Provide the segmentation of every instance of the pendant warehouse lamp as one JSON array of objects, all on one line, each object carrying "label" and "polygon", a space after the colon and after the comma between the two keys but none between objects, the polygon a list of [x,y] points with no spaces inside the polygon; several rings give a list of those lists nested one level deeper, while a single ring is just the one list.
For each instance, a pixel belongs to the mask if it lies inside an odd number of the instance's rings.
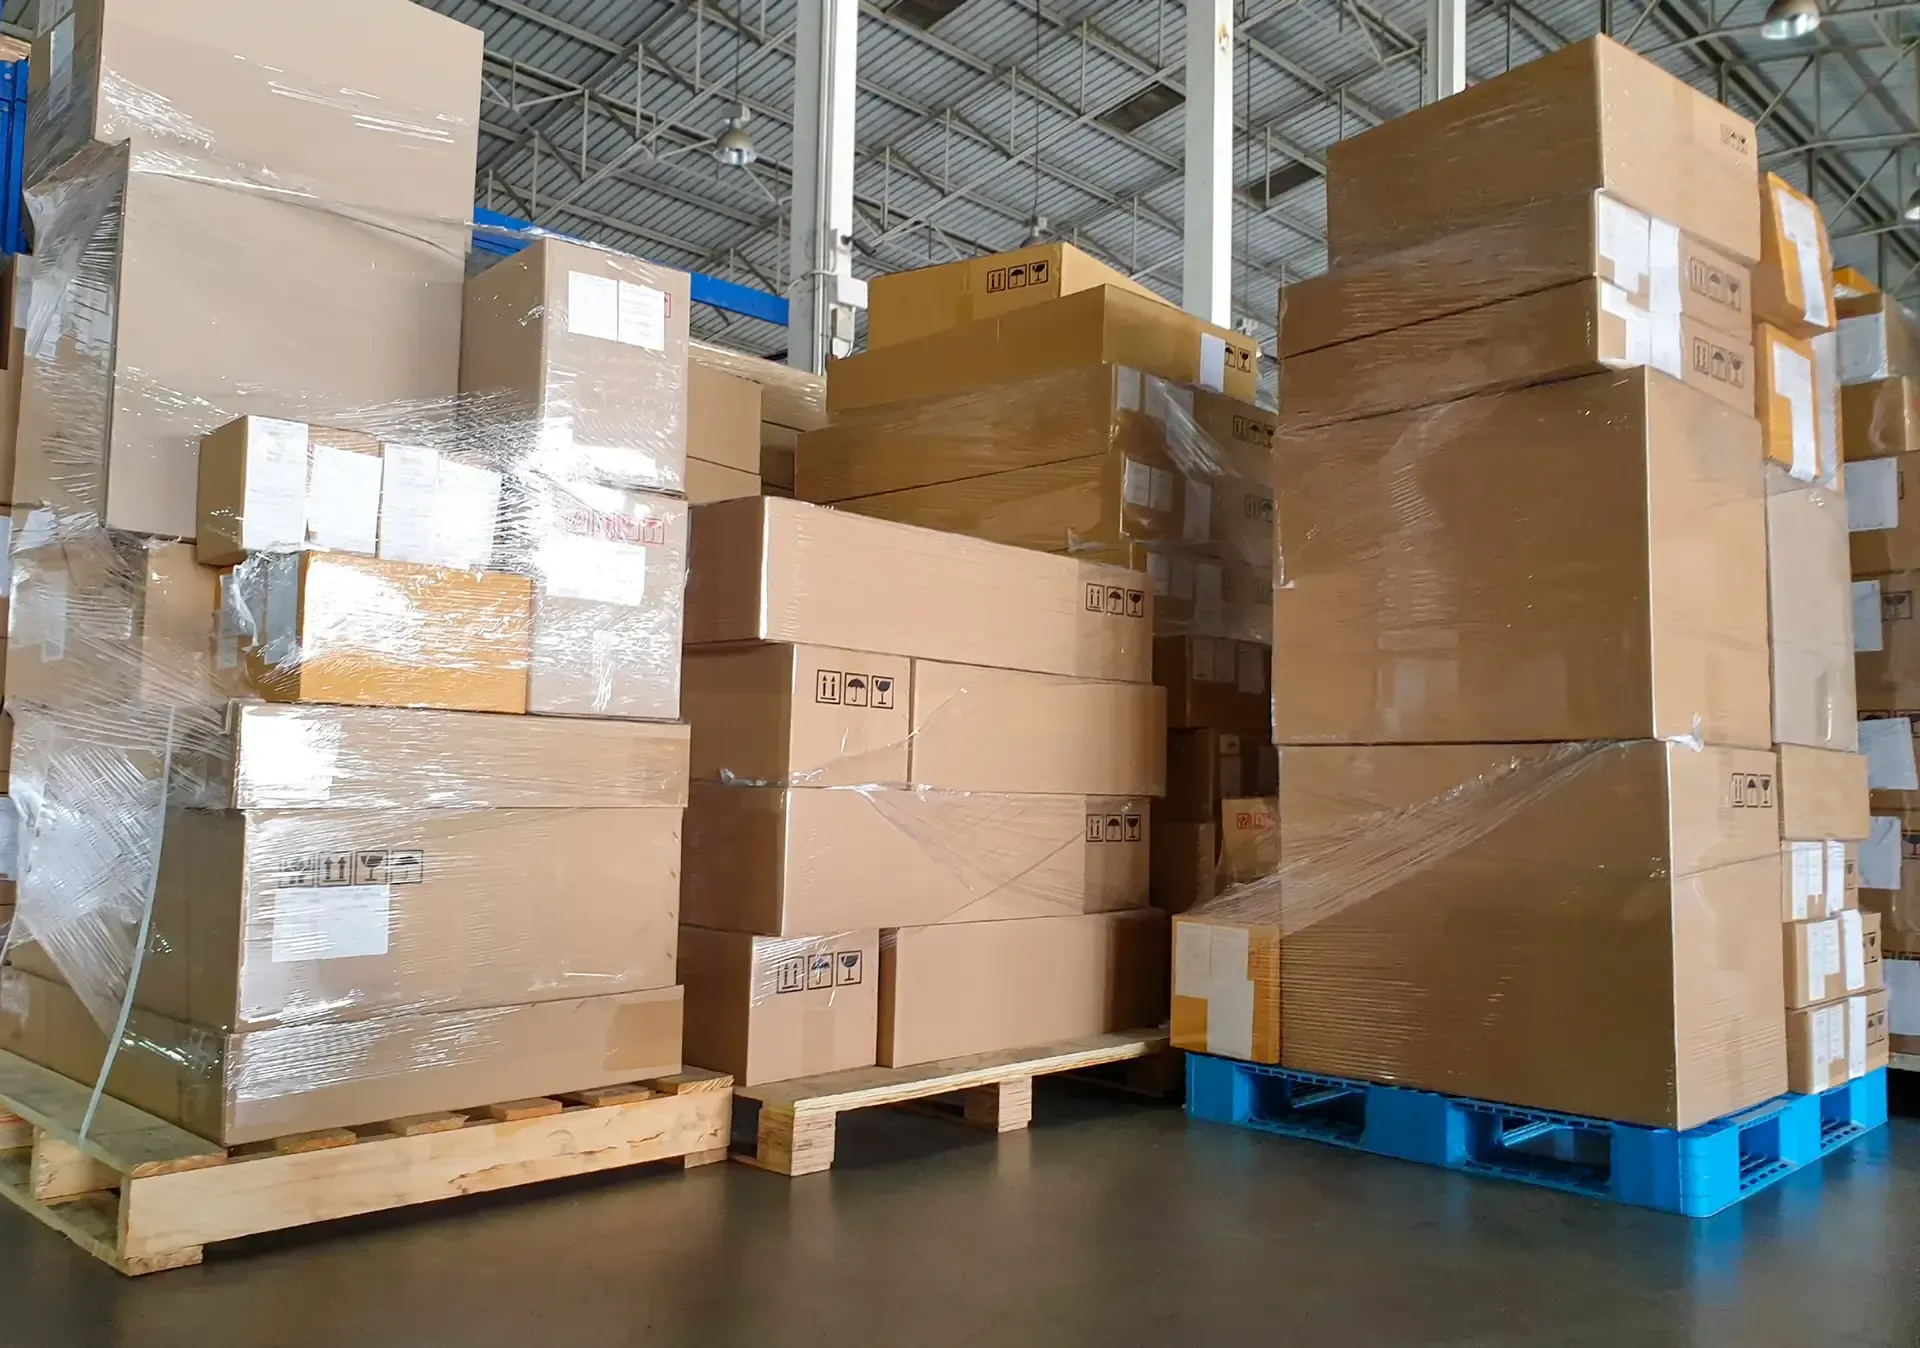
[{"label": "pendant warehouse lamp", "polygon": [[1764,39],[1779,41],[1805,36],[1819,27],[1822,17],[1817,0],[1772,0],[1766,12],[1761,27],[1761,34]]},{"label": "pendant warehouse lamp", "polygon": [[722,165],[730,167],[743,167],[756,163],[758,156],[757,147],[747,127],[751,114],[743,106],[738,115],[731,119],[727,128],[715,141],[712,150],[713,157]]}]

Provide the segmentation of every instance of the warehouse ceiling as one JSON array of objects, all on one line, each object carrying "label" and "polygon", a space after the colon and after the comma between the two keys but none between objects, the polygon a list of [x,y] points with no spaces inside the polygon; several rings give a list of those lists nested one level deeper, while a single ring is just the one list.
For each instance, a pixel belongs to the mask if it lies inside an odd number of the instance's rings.
[{"label": "warehouse ceiling", "polygon": [[[1019,246],[1033,218],[1171,297],[1179,294],[1182,210],[1184,5],[1160,0],[865,0],[860,4],[855,271],[867,275]],[[775,292],[785,293],[796,4],[790,0],[421,0],[486,32],[478,202],[552,228]],[[1915,74],[1920,5],[1854,1],[1832,9],[1813,35],[1777,43],[1758,37],[1765,0],[1717,6],[1694,0],[1523,0],[1469,0],[1469,80],[1478,80],[1604,29],[1760,122],[1763,162],[1815,196],[1828,214],[1839,258],[1897,292],[1920,295],[1920,231],[1900,219],[1920,166]],[[1324,268],[1322,158],[1329,144],[1419,104],[1425,0],[1244,0],[1236,33],[1234,312],[1271,346],[1278,284]],[[784,351],[784,330],[701,307],[697,334],[764,355]],[[721,167],[711,143],[743,109],[761,157],[749,168]],[[18,23],[25,0],[6,0],[5,18]]]}]

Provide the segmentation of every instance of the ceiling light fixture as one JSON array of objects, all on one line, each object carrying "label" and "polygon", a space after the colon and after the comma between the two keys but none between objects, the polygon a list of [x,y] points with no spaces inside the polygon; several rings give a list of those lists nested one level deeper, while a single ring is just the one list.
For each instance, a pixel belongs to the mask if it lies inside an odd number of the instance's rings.
[{"label": "ceiling light fixture", "polygon": [[1817,0],[1772,0],[1765,14],[1760,30],[1763,38],[1775,41],[1789,40],[1807,35],[1819,27],[1822,17]]},{"label": "ceiling light fixture", "polygon": [[756,162],[758,158],[757,146],[747,128],[751,115],[743,106],[738,115],[731,119],[727,129],[713,142],[712,155],[723,166],[743,168]]},{"label": "ceiling light fixture", "polygon": [[1028,232],[1024,246],[1031,246],[1047,242],[1050,234],[1050,223],[1046,215],[1037,213],[1030,218]]}]

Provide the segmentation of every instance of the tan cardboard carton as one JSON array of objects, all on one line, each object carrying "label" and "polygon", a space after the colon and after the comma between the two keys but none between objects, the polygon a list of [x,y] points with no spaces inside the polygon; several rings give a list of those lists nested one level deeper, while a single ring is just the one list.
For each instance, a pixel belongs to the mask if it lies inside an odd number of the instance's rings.
[{"label": "tan cardboard carton", "polygon": [[1884,989],[1871,991],[1865,996],[1864,1037],[1866,1048],[1865,1059],[1862,1065],[1866,1073],[1889,1066],[1891,1048],[1889,1030],[1889,993]]},{"label": "tan cardboard carton", "polygon": [[688,646],[747,641],[781,641],[1092,678],[1147,682],[1150,675],[1153,602],[1150,581],[1142,574],[764,497],[694,507],[685,640]]},{"label": "tan cardboard carton", "polygon": [[1221,802],[1221,874],[1223,882],[1229,885],[1253,883],[1276,875],[1280,865],[1281,831],[1277,813],[1277,797],[1227,798]]},{"label": "tan cardboard carton", "polygon": [[1840,393],[1840,422],[1842,430],[1842,455],[1847,462],[1920,452],[1920,382],[1902,375],[1844,385]]},{"label": "tan cardboard carton", "polygon": [[1151,824],[1150,895],[1152,906],[1171,914],[1184,913],[1212,899],[1216,891],[1217,825],[1212,822],[1200,823],[1162,819],[1157,811]]},{"label": "tan cardboard carton", "polygon": [[1608,282],[1587,280],[1448,315],[1291,358],[1282,385],[1280,419],[1282,427],[1299,428],[1450,401],[1476,394],[1638,366],[1653,367],[1749,415],[1754,405],[1753,344],[1748,334],[1735,336],[1678,313],[1650,313]]},{"label": "tan cardboard carton", "polygon": [[1855,678],[1856,635],[1853,628],[1845,501],[1837,490],[1797,480],[1775,463],[1765,468],[1771,667],[1774,736],[1778,744],[1851,751],[1857,744]]},{"label": "tan cardboard carton", "polygon": [[640,490],[685,491],[688,426],[688,274],[584,243],[542,238],[466,282],[459,385],[466,395],[486,395],[475,410],[487,438],[532,455],[548,474],[563,480],[583,476]]},{"label": "tan cardboard carton", "polygon": [[[677,1072],[681,1063],[682,995],[678,986],[641,992],[438,1014],[401,1014],[345,1025],[308,1025],[224,1035],[136,1009],[107,1085],[112,1096],[226,1147],[282,1136],[645,1080]],[[106,1058],[105,1035],[68,988],[13,968],[0,972],[0,1047],[83,1083],[94,1083]]]},{"label": "tan cardboard carton", "polygon": [[1189,913],[1175,916],[1172,931],[1173,960],[1170,1017],[1170,1044],[1173,1048],[1277,1065],[1282,1057],[1283,1014],[1281,981],[1283,944],[1279,923],[1240,920],[1236,917]]},{"label": "tan cardboard carton", "polygon": [[1870,992],[1883,990],[1885,986],[1882,938],[1882,916],[1876,912],[1867,911],[1861,913],[1863,955],[1866,978],[1866,987]]},{"label": "tan cardboard carton", "polygon": [[1044,243],[1000,253],[878,276],[869,281],[867,341],[869,349],[890,346],[1100,286],[1111,286],[1152,301],[1167,303],[1161,296],[1068,243]]},{"label": "tan cardboard carton", "polygon": [[1915,597],[1920,587],[1920,571],[1901,571],[1862,576],[1852,581],[1852,623],[1855,638],[1854,666],[1860,711],[1895,711],[1920,702],[1920,621],[1916,621]]},{"label": "tan cardboard carton", "polygon": [[1199,636],[1180,636],[1155,639],[1153,663],[1154,681],[1167,691],[1167,724],[1173,728],[1205,727],[1262,733],[1270,726],[1273,653],[1269,647],[1254,642]]},{"label": "tan cardboard carton", "polygon": [[[378,551],[383,471],[381,442],[372,435],[275,418],[248,415],[227,423],[201,438],[198,467],[196,558],[204,566],[231,566],[257,550],[313,548],[373,554]],[[485,520],[485,535],[490,545],[494,521],[490,510]]]},{"label": "tan cardboard carton", "polygon": [[1755,318],[1799,338],[1810,338],[1833,328],[1837,320],[1833,290],[1831,249],[1825,223],[1817,204],[1775,174],[1767,172],[1760,177],[1761,257],[1753,272]]},{"label": "tan cardboard carton", "polygon": [[[1765,566],[1765,504],[1755,421],[1652,370],[1605,374],[1282,437],[1276,453],[1280,547],[1289,584],[1274,591],[1274,738],[1276,743],[1483,743],[1682,736],[1759,749],[1773,744]],[[1398,491],[1417,480],[1420,509],[1404,512]]]},{"label": "tan cardboard carton", "polygon": [[1108,1032],[1157,1024],[1167,1005],[1168,933],[1166,914],[1150,909],[1134,912],[900,928],[882,933],[878,1062],[897,1067],[1001,1050],[1045,1046]]},{"label": "tan cardboard carton", "polygon": [[[1786,1017],[1787,1059],[1787,1089],[1798,1094],[1817,1094],[1850,1080],[1850,1018],[1850,1011],[1855,999],[1844,999],[1823,1005],[1789,1010]],[[1858,999],[1862,1009],[1860,1059],[1863,1070],[1866,1058],[1865,997]]]},{"label": "tan cardboard carton", "polygon": [[1856,910],[1846,910],[1832,918],[1783,924],[1783,951],[1786,1005],[1790,1008],[1808,1007],[1867,989],[1864,955],[1863,914]]},{"label": "tan cardboard carton", "polygon": [[1832,475],[1837,469],[1838,448],[1827,441],[1817,409],[1814,356],[1810,343],[1768,323],[1759,323],[1754,329],[1754,412],[1761,425],[1763,451],[1768,459],[1789,469],[1794,477],[1810,483]]},{"label": "tan cardboard carton", "polygon": [[1841,382],[1847,385],[1902,376],[1920,376],[1920,318],[1898,300],[1879,292],[1863,296],[1835,299],[1839,318],[1838,365]]},{"label": "tan cardboard carton", "polygon": [[870,930],[812,937],[772,938],[688,926],[681,929],[679,959],[686,999],[684,1056],[689,1064],[732,1075],[736,1085],[747,1086],[875,1065],[877,1043],[879,932]]},{"label": "tan cardboard carton", "polygon": [[1173,382],[1223,394],[1251,404],[1258,396],[1259,346],[1250,338],[1204,322],[1153,298],[1107,285],[896,345],[886,346],[833,362],[828,375],[827,408],[834,415],[891,401],[943,396],[1071,367],[1105,363],[1131,367]]},{"label": "tan cardboard carton", "polygon": [[1788,923],[1837,917],[1842,911],[1859,908],[1858,844],[1829,841],[1790,841],[1782,843],[1782,896],[1781,921]]},{"label": "tan cardboard carton", "polygon": [[690,458],[688,462],[686,491],[688,503],[695,504],[759,495],[763,481],[757,472],[751,473]]},{"label": "tan cardboard carton", "polygon": [[1754,124],[1610,39],[1595,36],[1471,87],[1462,101],[1446,99],[1337,143],[1327,155],[1328,232],[1332,266],[1372,258],[1431,236],[1502,216],[1524,204],[1600,189],[1748,263],[1761,257]]},{"label": "tan cardboard carton", "polygon": [[1869,835],[1867,764],[1864,755],[1783,744],[1779,750],[1778,804],[1783,838],[1794,840],[1827,840],[1860,841]]},{"label": "tan cardboard carton", "polygon": [[1149,901],[1148,801],[1058,796],[1020,796],[893,789],[788,789],[696,782],[689,795],[681,915],[689,924],[768,935],[802,935],[872,927],[982,921],[1114,911],[1144,906]]},{"label": "tan cardboard carton", "polygon": [[687,458],[740,473],[759,475],[760,459],[762,391],[759,384],[705,364],[689,362],[687,394],[688,423]]},{"label": "tan cardboard carton", "polygon": [[1774,770],[1771,753],[1645,741],[1609,744],[1282,749],[1280,811],[1284,868],[1268,920],[1282,930],[1283,1061],[1290,1067],[1665,1127],[1687,1128],[1778,1095],[1784,1088],[1778,812],[1759,783]]},{"label": "tan cardboard carton", "polygon": [[760,428],[761,446],[759,473],[764,486],[791,497],[796,494],[797,454],[800,431],[763,421]]},{"label": "tan cardboard carton", "polygon": [[818,787],[907,782],[911,725],[910,660],[798,644],[760,643],[733,647],[695,647],[686,651],[684,713],[693,730],[692,773],[696,779]]}]

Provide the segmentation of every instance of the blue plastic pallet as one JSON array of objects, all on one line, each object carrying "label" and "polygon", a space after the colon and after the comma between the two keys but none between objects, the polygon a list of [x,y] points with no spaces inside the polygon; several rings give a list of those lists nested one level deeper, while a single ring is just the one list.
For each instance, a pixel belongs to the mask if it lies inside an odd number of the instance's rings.
[{"label": "blue plastic pallet", "polygon": [[1189,1053],[1187,1112],[1194,1118],[1326,1142],[1372,1153],[1475,1173],[1486,1174],[1696,1217],[1720,1212],[1887,1122],[1887,1069],[1882,1069],[1816,1096],[1789,1095],[1683,1132],[1525,1108]]}]

